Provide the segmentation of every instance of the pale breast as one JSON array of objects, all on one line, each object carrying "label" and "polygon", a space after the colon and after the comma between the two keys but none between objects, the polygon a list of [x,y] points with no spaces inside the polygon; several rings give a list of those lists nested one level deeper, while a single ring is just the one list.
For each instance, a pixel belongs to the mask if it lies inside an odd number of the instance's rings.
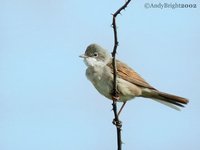
[{"label": "pale breast", "polygon": [[91,81],[94,86],[99,92],[100,93],[106,97],[110,99],[113,99],[111,98],[112,84],[112,76],[111,71],[110,73],[107,67],[107,66],[100,66],[96,67],[98,66],[93,67],[91,66],[87,68],[86,73],[87,78]]}]

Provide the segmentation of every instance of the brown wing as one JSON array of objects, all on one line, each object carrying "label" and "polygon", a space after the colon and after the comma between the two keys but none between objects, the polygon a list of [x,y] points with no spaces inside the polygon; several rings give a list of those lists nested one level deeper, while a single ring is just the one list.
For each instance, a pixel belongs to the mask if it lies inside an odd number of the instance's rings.
[{"label": "brown wing", "polygon": [[[118,60],[116,60],[117,72],[118,77],[121,78],[138,86],[151,89],[156,90],[155,88],[154,88],[150,85],[138,74],[132,69],[125,64],[121,62]],[[106,64],[113,69],[112,63],[113,62]],[[113,70],[112,71],[113,73]]]}]

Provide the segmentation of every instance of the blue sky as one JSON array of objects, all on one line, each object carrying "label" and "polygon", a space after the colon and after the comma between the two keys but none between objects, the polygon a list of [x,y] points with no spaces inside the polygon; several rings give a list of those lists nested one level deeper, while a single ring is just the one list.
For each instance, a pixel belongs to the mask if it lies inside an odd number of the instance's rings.
[{"label": "blue sky", "polygon": [[[116,133],[115,128],[112,124],[113,115],[111,102],[99,94],[85,77],[85,65],[78,56],[84,52],[87,45],[94,42],[100,44],[111,52],[113,45],[113,32],[111,26],[112,14],[124,1],[108,0],[95,1],[89,0],[83,1],[45,0],[0,0],[0,98],[0,150],[67,150],[83,150],[116,149]],[[145,3],[160,3],[156,1],[147,1],[141,0],[131,2],[129,6],[117,19],[119,42],[117,58],[127,63],[133,68],[151,84],[158,89],[188,98],[191,102],[179,112],[148,99],[137,98],[129,102],[121,115],[123,126],[122,136],[124,149],[151,150],[175,150],[179,149],[186,150],[195,150],[200,149],[199,139],[200,135],[200,98],[199,94],[200,88],[199,82],[200,78],[200,27],[200,6],[198,0],[182,0],[177,2],[185,4],[189,3],[197,4],[197,8],[174,9],[144,8]]]}]

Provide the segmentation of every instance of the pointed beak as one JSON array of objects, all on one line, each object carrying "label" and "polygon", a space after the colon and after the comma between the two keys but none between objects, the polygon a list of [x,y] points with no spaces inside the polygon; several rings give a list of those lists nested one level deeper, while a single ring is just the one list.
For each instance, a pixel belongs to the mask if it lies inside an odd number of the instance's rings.
[{"label": "pointed beak", "polygon": [[84,54],[83,54],[78,57],[82,58],[86,58],[88,57]]}]

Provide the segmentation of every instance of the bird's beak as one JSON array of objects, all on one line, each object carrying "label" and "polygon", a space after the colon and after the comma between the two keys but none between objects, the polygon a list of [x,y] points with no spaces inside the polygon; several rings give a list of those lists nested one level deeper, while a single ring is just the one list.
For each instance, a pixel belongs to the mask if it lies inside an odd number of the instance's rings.
[{"label": "bird's beak", "polygon": [[84,58],[88,57],[84,54],[83,54],[78,57],[82,58]]}]

